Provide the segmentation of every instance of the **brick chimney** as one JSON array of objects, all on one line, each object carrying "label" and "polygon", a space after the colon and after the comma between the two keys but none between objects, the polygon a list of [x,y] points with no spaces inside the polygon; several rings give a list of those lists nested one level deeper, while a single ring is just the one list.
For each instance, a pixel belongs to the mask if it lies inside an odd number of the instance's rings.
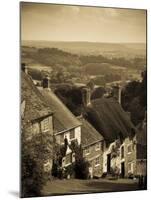
[{"label": "brick chimney", "polygon": [[90,88],[84,87],[82,90],[82,99],[84,106],[89,106],[91,103],[91,92]]},{"label": "brick chimney", "polygon": [[42,83],[43,88],[47,88],[50,89],[50,80],[49,76],[45,76],[47,77],[43,78]]},{"label": "brick chimney", "polygon": [[112,92],[113,96],[119,103],[120,105],[121,103],[121,87],[117,85],[112,87]]},{"label": "brick chimney", "polygon": [[28,74],[28,70],[26,64],[25,63],[21,63],[21,70],[25,72],[27,74]]}]

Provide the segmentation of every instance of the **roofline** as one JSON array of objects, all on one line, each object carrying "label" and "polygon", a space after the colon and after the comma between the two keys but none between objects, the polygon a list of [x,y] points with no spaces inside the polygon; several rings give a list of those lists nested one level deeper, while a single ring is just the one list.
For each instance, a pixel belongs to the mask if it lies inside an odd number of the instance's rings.
[{"label": "roofline", "polygon": [[71,128],[69,128],[65,130],[55,133],[54,134],[54,135],[58,135],[68,131],[75,128],[80,127],[81,127],[82,124],[80,124]]},{"label": "roofline", "polygon": [[81,143],[83,149],[84,148],[92,145],[96,143],[104,140],[103,138],[101,139],[96,141],[92,143],[86,145],[82,145],[82,141]]}]

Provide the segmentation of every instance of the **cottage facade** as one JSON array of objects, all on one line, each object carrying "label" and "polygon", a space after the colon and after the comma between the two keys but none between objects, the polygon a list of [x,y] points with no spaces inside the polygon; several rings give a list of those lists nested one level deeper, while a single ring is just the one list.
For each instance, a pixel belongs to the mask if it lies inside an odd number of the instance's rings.
[{"label": "cottage facade", "polygon": [[83,156],[89,163],[90,164],[89,169],[89,173],[91,178],[96,177],[101,177],[103,173],[103,168],[102,170],[103,162],[103,151],[102,147],[103,141],[104,140],[102,136],[97,131],[87,120],[82,117],[78,117],[82,124],[81,131],[81,144],[83,151]]},{"label": "cottage facade", "polygon": [[106,174],[114,174],[119,175],[122,177],[128,176],[131,170],[132,172],[133,170],[133,164],[132,160],[135,158],[136,154],[136,150],[134,145],[133,144],[133,139],[135,135],[135,128],[133,124],[132,124],[128,115],[122,108],[118,101],[114,98],[102,98],[91,101],[91,105],[87,109],[88,119],[91,123],[96,128],[99,133],[101,133],[104,138],[103,149],[103,173]]},{"label": "cottage facade", "polygon": [[76,141],[80,146],[81,142],[81,124],[80,122],[69,110],[61,101],[51,90],[49,86],[49,81],[46,76],[46,78],[43,81],[43,87],[38,87],[39,90],[42,95],[49,106],[54,112],[53,117],[53,121],[54,135],[55,141],[58,145],[63,146],[67,144],[67,147],[66,154],[62,159],[62,167],[65,167],[73,163],[75,160],[74,156],[70,147],[71,142]]}]

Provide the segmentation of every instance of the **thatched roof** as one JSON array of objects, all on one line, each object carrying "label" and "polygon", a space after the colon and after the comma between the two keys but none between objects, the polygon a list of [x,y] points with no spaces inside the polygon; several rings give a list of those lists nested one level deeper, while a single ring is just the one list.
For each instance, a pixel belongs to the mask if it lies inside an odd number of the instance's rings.
[{"label": "thatched roof", "polygon": [[82,117],[78,117],[78,118],[81,122],[82,123],[81,130],[81,143],[83,148],[87,146],[91,145],[103,140],[103,138],[101,134],[86,120]]},{"label": "thatched roof", "polygon": [[24,119],[25,122],[35,120],[39,118],[47,116],[52,114],[52,111],[50,107],[48,106],[43,97],[36,87],[35,86],[30,76],[26,74],[22,71],[21,74],[21,102],[25,101]]},{"label": "thatched roof", "polygon": [[80,122],[71,112],[61,101],[50,89],[46,89],[40,88],[39,89],[41,93],[45,99],[45,100],[48,104],[51,110],[52,109],[54,112],[53,118],[54,120],[54,129],[55,133],[66,131],[79,126],[82,124]]},{"label": "thatched roof", "polygon": [[122,108],[120,104],[115,100],[112,98],[102,98],[94,100],[91,102],[91,106],[88,108],[87,109],[88,119],[91,123],[97,130],[99,132],[102,134],[106,141],[111,142],[112,142],[116,139],[120,138],[124,138],[128,136],[131,136],[132,132],[133,129],[133,132],[135,128],[130,120],[130,119],[127,114]]}]

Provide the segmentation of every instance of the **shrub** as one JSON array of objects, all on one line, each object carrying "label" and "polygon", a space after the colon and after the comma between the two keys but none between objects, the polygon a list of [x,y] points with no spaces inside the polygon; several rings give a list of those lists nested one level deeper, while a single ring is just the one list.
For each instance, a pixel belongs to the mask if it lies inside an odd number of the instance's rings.
[{"label": "shrub", "polygon": [[32,197],[41,196],[42,194],[42,189],[45,184],[49,178],[49,172],[44,171],[44,162],[50,159],[52,159],[52,146],[50,138],[50,135],[44,134],[46,135],[36,135],[30,140],[26,140],[23,133],[22,137],[22,141],[21,154],[22,155],[21,160],[21,197]]},{"label": "shrub", "polygon": [[75,163],[75,169],[74,167],[75,171],[75,177],[79,179],[88,179],[89,177],[89,162],[87,161],[83,158],[76,160]]}]

